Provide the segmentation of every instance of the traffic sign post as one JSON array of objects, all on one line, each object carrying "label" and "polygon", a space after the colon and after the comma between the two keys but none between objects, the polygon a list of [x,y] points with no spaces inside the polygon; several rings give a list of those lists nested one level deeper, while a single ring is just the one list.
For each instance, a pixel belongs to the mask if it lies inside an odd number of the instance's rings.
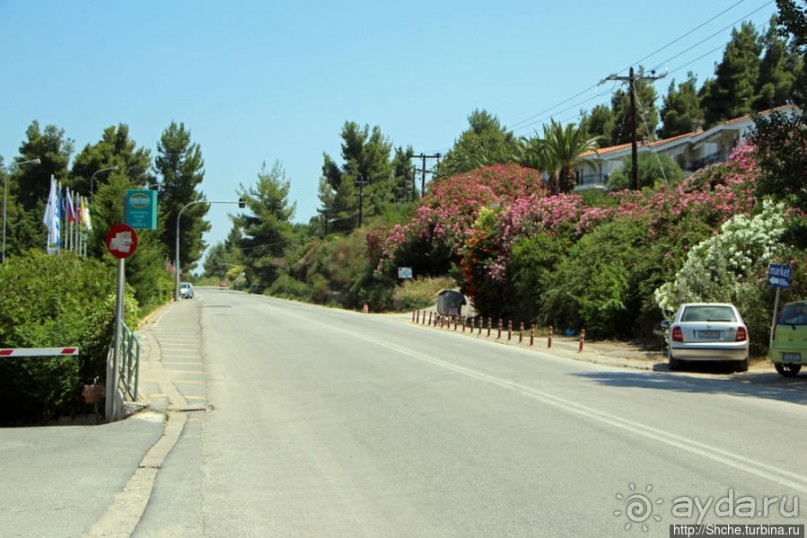
[{"label": "traffic sign post", "polygon": [[137,248],[138,240],[137,235],[133,228],[126,224],[118,224],[112,226],[106,237],[106,246],[110,253],[118,259],[117,289],[113,360],[111,370],[107,364],[107,371],[105,391],[107,395],[105,409],[105,415],[108,421],[114,421],[117,414],[117,406],[118,366],[120,362],[120,349],[122,333],[125,283],[125,259],[133,254]]},{"label": "traffic sign post", "polygon": [[767,284],[776,288],[775,298],[769,343],[769,350],[772,343],[772,329],[776,322],[776,315],[777,317],[781,289],[785,289],[790,287],[791,265],[773,264],[769,264],[767,279]]}]

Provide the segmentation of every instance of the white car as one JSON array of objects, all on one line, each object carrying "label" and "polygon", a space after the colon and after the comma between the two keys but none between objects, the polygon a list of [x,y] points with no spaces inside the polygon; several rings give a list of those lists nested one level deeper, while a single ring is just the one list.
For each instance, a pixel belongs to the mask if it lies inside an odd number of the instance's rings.
[{"label": "white car", "polygon": [[194,297],[194,292],[192,284],[187,282],[182,282],[180,285],[180,294],[181,298],[186,299],[190,299]]},{"label": "white car", "polygon": [[736,371],[744,371],[748,370],[749,340],[748,329],[735,305],[724,303],[688,303],[680,306],[671,322],[665,321],[661,325],[668,330],[667,340],[669,368],[673,370],[680,368],[683,361],[732,361]]}]

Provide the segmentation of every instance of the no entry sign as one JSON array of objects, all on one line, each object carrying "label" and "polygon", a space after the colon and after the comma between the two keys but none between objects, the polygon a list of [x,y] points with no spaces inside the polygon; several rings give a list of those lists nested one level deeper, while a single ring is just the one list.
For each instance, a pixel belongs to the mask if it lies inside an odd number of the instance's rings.
[{"label": "no entry sign", "polygon": [[129,257],[135,252],[137,245],[137,235],[134,229],[125,224],[118,224],[112,226],[106,238],[106,245],[110,253],[117,258],[121,259]]}]

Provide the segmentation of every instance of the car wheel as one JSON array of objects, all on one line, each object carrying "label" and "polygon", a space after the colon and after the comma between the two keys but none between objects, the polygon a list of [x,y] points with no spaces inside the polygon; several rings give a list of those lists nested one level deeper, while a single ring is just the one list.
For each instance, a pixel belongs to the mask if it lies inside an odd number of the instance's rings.
[{"label": "car wheel", "polygon": [[678,359],[674,359],[671,355],[668,354],[668,364],[669,368],[671,371],[680,370],[682,366],[682,361]]},{"label": "car wheel", "polygon": [[734,367],[734,371],[737,372],[746,372],[748,371],[749,363],[748,358],[745,359],[736,363]]},{"label": "car wheel", "polygon": [[781,375],[788,377],[792,377],[797,375],[801,369],[801,365],[797,364],[788,364],[774,363],[777,372]]}]

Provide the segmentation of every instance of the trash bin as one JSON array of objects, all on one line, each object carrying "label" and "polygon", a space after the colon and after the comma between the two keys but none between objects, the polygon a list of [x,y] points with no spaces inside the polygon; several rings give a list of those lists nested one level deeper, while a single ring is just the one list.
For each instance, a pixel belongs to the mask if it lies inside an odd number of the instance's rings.
[{"label": "trash bin", "polygon": [[444,289],[437,293],[437,301],[436,306],[438,314],[446,316],[461,316],[461,309],[463,305],[467,304],[465,297],[459,290]]}]

